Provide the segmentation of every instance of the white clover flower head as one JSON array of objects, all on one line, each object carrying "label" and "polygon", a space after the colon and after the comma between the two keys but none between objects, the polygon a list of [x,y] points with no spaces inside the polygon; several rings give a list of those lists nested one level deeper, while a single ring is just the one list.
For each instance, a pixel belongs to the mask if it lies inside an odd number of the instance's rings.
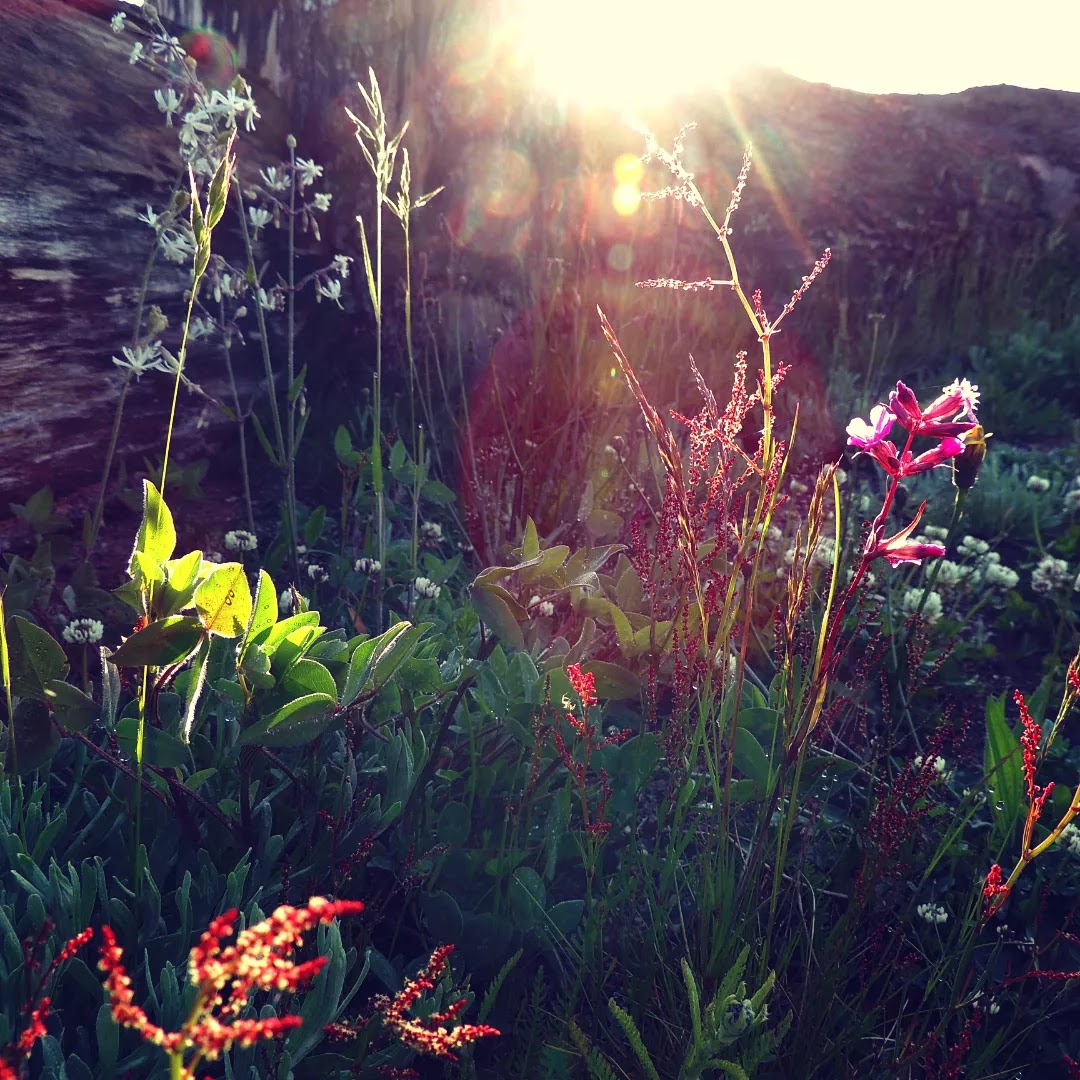
[{"label": "white clover flower head", "polygon": [[[947,770],[947,763],[945,758],[941,756],[935,756],[931,762],[932,767],[935,773],[940,777],[945,777],[948,775]],[[913,760],[915,767],[921,770],[926,759],[921,755],[917,755]]]},{"label": "white clover flower head", "polygon": [[317,292],[320,297],[326,297],[341,307],[340,300],[342,293],[342,284],[340,280],[335,279],[331,279],[325,282],[320,282],[317,287]]},{"label": "white clover flower head", "polygon": [[1036,475],[1031,475],[1026,482],[1026,489],[1037,494],[1045,493],[1049,490],[1051,485],[1049,479]]},{"label": "white clover flower head", "polygon": [[349,274],[349,264],[355,260],[351,257],[340,254],[334,256],[331,264],[333,271],[343,279],[347,278]]},{"label": "white clover flower head", "polygon": [[122,32],[124,28],[127,16],[125,12],[117,12],[112,16],[110,24],[113,32],[118,33]]},{"label": "white clover flower head", "polygon": [[940,559],[937,564],[939,568],[938,572],[937,583],[940,587],[947,588],[958,586],[970,573],[970,568],[947,559]]},{"label": "white clover flower head", "polygon": [[421,576],[416,578],[414,582],[414,587],[417,595],[430,599],[435,599],[441,594],[441,587],[433,582],[429,579]]},{"label": "white clover flower head", "polygon": [[363,557],[356,560],[354,567],[355,572],[370,575],[374,575],[380,573],[382,566],[379,560],[367,557]]},{"label": "white clover flower head", "polygon": [[538,614],[543,617],[550,617],[554,615],[555,608],[553,602],[549,601],[542,601],[537,607]]},{"label": "white clover flower head", "polygon": [[949,916],[943,906],[935,902],[929,902],[918,905],[916,909],[916,914],[926,922],[932,925],[940,925],[946,923]]},{"label": "white clover flower head", "polygon": [[1064,500],[1064,508],[1065,512],[1071,514],[1076,512],[1080,507],[1080,487],[1074,487],[1065,493]]},{"label": "white clover flower head", "polygon": [[300,543],[295,545],[295,549],[298,556],[302,557],[306,556],[308,550],[306,544]]},{"label": "white clover flower head", "polygon": [[272,216],[270,212],[263,207],[249,206],[248,210],[249,218],[253,227],[257,230],[263,228],[272,220]]},{"label": "white clover flower head", "polygon": [[312,563],[307,566],[306,571],[310,579],[316,583],[321,583],[327,581],[329,576],[325,568],[316,563]]},{"label": "white clover flower head", "polygon": [[224,542],[227,549],[232,551],[249,552],[257,549],[257,536],[248,530],[230,530],[225,534]]},{"label": "white clover flower head", "polygon": [[313,202],[315,209],[321,212],[328,212],[332,198],[332,193],[326,193],[321,192],[313,194]]},{"label": "white clover flower head", "polygon": [[443,540],[443,531],[440,523],[429,521],[424,521],[420,526],[419,530],[421,539],[428,543],[437,544]]},{"label": "white clover flower head", "polygon": [[286,589],[280,593],[278,600],[279,614],[286,615],[291,612],[293,604],[292,597],[292,590]]},{"label": "white clover flower head", "polygon": [[526,606],[527,608],[531,608],[537,605],[541,602],[541,598],[538,594],[534,594],[529,600]]},{"label": "white clover flower head", "polygon": [[162,349],[160,340],[147,345],[126,346],[122,348],[124,359],[112,357],[113,363],[122,368],[129,370],[138,378],[148,371],[162,371]]},{"label": "white clover flower head", "polygon": [[100,641],[103,634],[103,624],[98,620],[86,617],[81,617],[72,620],[63,628],[62,633],[64,640],[70,644],[90,645]]},{"label": "white clover flower head", "polygon": [[297,158],[295,163],[296,169],[299,175],[301,189],[313,184],[315,180],[323,175],[323,167],[317,164],[311,159]]},{"label": "white clover flower head", "polygon": [[1031,582],[1033,591],[1041,595],[1045,595],[1063,589],[1069,585],[1072,578],[1067,562],[1048,555],[1042,558],[1032,573],[1032,578]]}]

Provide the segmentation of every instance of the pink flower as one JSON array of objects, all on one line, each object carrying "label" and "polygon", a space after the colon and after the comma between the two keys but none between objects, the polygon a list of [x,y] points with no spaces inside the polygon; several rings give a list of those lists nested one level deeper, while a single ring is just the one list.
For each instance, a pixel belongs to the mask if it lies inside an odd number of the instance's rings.
[{"label": "pink flower", "polygon": [[[942,393],[923,411],[913,391],[902,382],[898,382],[895,391],[890,394],[889,409],[898,421],[913,434],[942,438],[960,436],[976,424],[975,408],[978,402],[978,389],[965,379],[956,381],[943,389]],[[951,421],[945,421],[944,417],[953,417]],[[965,417],[967,421],[961,421],[959,417]]]},{"label": "pink flower", "polygon": [[911,476],[927,471],[963,453],[965,444],[959,439],[952,437],[946,437],[935,447],[913,458],[909,449],[902,456],[891,441],[882,441],[870,446],[864,451],[875,459],[890,476],[900,478]]},{"label": "pink flower", "polygon": [[881,539],[877,531],[871,534],[866,553],[869,561],[880,556],[886,558],[892,567],[908,562],[919,565],[923,558],[940,557],[945,555],[946,548],[941,544],[911,541],[910,536],[918,525],[925,510],[926,503],[924,500],[912,522],[892,537]]},{"label": "pink flower", "polygon": [[859,418],[854,418],[846,428],[849,437],[848,444],[867,452],[885,440],[896,417],[886,406],[879,404],[871,410],[869,423]]}]

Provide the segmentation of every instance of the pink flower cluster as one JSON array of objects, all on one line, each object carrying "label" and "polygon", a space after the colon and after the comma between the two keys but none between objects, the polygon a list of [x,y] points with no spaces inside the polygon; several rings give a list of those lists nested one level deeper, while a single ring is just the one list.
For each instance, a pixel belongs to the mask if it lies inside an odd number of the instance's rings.
[{"label": "pink flower cluster", "polygon": [[[926,409],[921,407],[914,392],[902,382],[898,382],[887,404],[878,404],[871,411],[869,421],[855,417],[847,427],[848,444],[874,458],[891,479],[884,506],[874,521],[864,554],[867,562],[880,556],[886,558],[894,567],[906,562],[918,564],[923,558],[944,556],[943,545],[911,541],[911,536],[921,519],[926,503],[922,504],[911,523],[892,537],[884,538],[884,525],[897,488],[902,479],[921,473],[948,462],[964,453],[966,436],[977,427],[978,388],[965,379],[953,381]],[[926,437],[938,440],[936,446],[915,456],[911,448],[915,437]],[[906,430],[907,438],[901,451],[888,437],[895,422]]]}]

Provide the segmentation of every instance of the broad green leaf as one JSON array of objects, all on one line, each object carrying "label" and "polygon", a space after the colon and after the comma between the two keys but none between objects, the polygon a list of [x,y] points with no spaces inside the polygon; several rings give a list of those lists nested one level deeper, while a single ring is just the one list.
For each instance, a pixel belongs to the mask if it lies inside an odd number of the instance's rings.
[{"label": "broad green leaf", "polygon": [[444,484],[436,480],[428,480],[421,487],[421,497],[439,505],[450,505],[456,500],[453,491]]},{"label": "broad green leaf", "polygon": [[301,658],[294,663],[283,680],[283,685],[288,692],[300,696],[317,693],[337,699],[338,690],[333,677],[326,667],[314,660]]},{"label": "broad green leaf", "polygon": [[769,761],[759,742],[748,728],[740,725],[735,734],[735,745],[734,764],[744,776],[760,784],[763,796],[768,792],[771,773]]},{"label": "broad green leaf", "polygon": [[310,515],[305,525],[304,532],[304,538],[307,546],[312,547],[316,544],[322,535],[326,519],[326,506],[319,505]]},{"label": "broad green leaf", "polygon": [[538,536],[535,524],[530,515],[527,519],[523,540],[521,546],[522,558],[525,560],[530,560],[536,558],[540,553],[540,548]]},{"label": "broad green leaf", "polygon": [[17,765],[19,773],[25,775],[47,764],[59,748],[61,741],[60,733],[53,723],[49,710],[43,702],[34,698],[25,698],[15,706],[13,726],[15,751],[17,755]]},{"label": "broad green leaf", "polygon": [[584,911],[584,902],[580,899],[571,899],[556,904],[546,913],[558,940],[563,941],[576,929],[580,922]]},{"label": "broad green leaf", "polygon": [[1006,719],[1005,694],[995,698],[988,698],[986,706],[986,726],[987,734],[984,755],[987,788],[998,840],[1008,840],[1021,814],[1024,785],[1022,755],[1019,742]]},{"label": "broad green leaf", "polygon": [[[191,759],[188,749],[179,738],[147,722],[144,726],[143,762],[165,768],[171,768],[190,764]],[[134,716],[125,716],[118,721],[115,730],[116,736],[122,747],[130,756],[135,757],[138,732],[138,718]]]},{"label": "broad green leaf", "polygon": [[46,686],[53,680],[63,680],[69,669],[68,661],[63,649],[53,637],[40,627],[17,615],[11,618],[7,625],[7,636],[12,696],[43,698]]},{"label": "broad green leaf", "polygon": [[177,559],[168,560],[163,566],[164,576],[164,583],[155,593],[154,602],[155,612],[165,615],[175,614],[190,606],[194,595],[196,581],[201,567],[202,553],[198,551],[193,551]]},{"label": "broad green leaf", "polygon": [[270,659],[263,646],[253,645],[244,652],[240,670],[244,677],[250,681],[253,686],[259,689],[272,689],[276,681],[271,672],[271,666]]},{"label": "broad green leaf", "polygon": [[252,640],[273,627],[276,621],[278,610],[278,598],[274,584],[267,571],[260,569],[252,611],[240,650],[240,656],[244,656]]},{"label": "broad green leaf", "polygon": [[101,710],[93,699],[69,683],[59,680],[51,680],[45,688],[45,701],[52,709],[57,721],[65,730],[72,731],[85,732],[101,714]]},{"label": "broad green leaf", "polygon": [[176,534],[172,515],[157,489],[149,480],[144,480],[143,499],[143,518],[136,539],[131,559],[128,566],[128,572],[132,577],[136,576],[135,554],[140,552],[159,567],[171,558],[176,544]]},{"label": "broad green leaf", "polygon": [[195,605],[199,618],[206,630],[213,634],[229,638],[239,637],[245,631],[252,613],[252,597],[242,563],[225,563],[215,569],[206,580],[200,584],[195,593]]},{"label": "broad green leaf", "polygon": [[271,657],[283,641],[297,628],[310,626],[317,627],[319,622],[319,613],[315,611],[307,611],[295,614],[275,623],[260,631],[251,633],[251,640],[264,646]]},{"label": "broad green leaf", "polygon": [[190,616],[171,615],[151,623],[128,638],[111,657],[111,662],[118,667],[164,667],[179,663],[189,658],[206,634],[198,619]]},{"label": "broad green leaf", "polygon": [[374,689],[377,691],[387,684],[401,665],[414,654],[422,637],[433,624],[423,623],[414,626],[406,622],[392,626],[391,631],[397,630],[398,625],[406,628],[389,638],[390,631],[383,635],[385,642],[373,655],[372,662],[371,677]]},{"label": "broad green leaf", "polygon": [[529,867],[518,867],[511,876],[510,891],[510,903],[515,925],[522,931],[532,929],[542,917],[546,908],[546,891],[541,877]]},{"label": "broad green leaf", "polygon": [[641,682],[638,676],[629,670],[617,664],[600,661],[591,661],[582,665],[583,672],[594,674],[597,697],[604,699],[629,699],[639,697]]},{"label": "broad green leaf", "polygon": [[333,724],[337,718],[331,711],[336,704],[335,697],[316,693],[292,700],[268,717],[245,729],[239,739],[240,745],[260,745],[270,747],[300,746],[313,741]]},{"label": "broad green leaf", "polygon": [[470,586],[470,595],[480,617],[489,628],[502,640],[521,650],[525,649],[524,634],[511,606],[521,609],[506,590],[489,582]]}]

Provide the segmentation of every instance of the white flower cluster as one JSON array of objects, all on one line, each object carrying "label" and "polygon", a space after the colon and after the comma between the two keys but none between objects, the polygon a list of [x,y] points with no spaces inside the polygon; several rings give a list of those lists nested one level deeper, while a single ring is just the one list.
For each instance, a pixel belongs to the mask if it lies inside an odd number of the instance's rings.
[{"label": "white flower cluster", "polygon": [[[933,769],[939,776],[945,776],[947,767],[946,759],[941,756],[935,756],[932,762]],[[912,760],[917,769],[921,769],[925,760],[922,755],[918,755]]]},{"label": "white flower cluster", "polygon": [[1036,475],[1031,475],[1026,482],[1026,489],[1031,492],[1038,494],[1043,494],[1049,491],[1051,485],[1049,479]]},{"label": "white flower cluster", "polygon": [[918,905],[916,909],[916,914],[926,922],[932,925],[940,925],[946,923],[949,916],[943,906],[935,902],[929,902]]},{"label": "white flower cluster", "polygon": [[432,599],[436,599],[441,593],[441,587],[425,577],[417,577],[414,582],[414,587],[417,595],[421,597]]},{"label": "white flower cluster", "polygon": [[[922,605],[921,617],[931,624],[935,624],[941,617],[944,610],[943,601],[940,593],[935,590],[929,592],[926,596],[926,601]],[[900,606],[902,611],[908,614],[912,614],[918,610],[924,594],[924,590],[920,588],[910,588],[905,590]]]},{"label": "white flower cluster", "polygon": [[1068,586],[1072,578],[1068,565],[1064,560],[1047,555],[1041,559],[1032,573],[1032,578],[1031,582],[1033,591],[1041,595],[1045,595],[1059,590]]},{"label": "white flower cluster", "polygon": [[443,540],[443,531],[440,524],[432,521],[425,521],[420,525],[419,532],[421,541],[427,545],[432,546],[436,545]]},{"label": "white flower cluster", "polygon": [[256,535],[246,530],[231,530],[225,534],[224,541],[226,548],[231,551],[250,552],[257,549],[257,539]]},{"label": "white flower cluster", "polygon": [[354,568],[355,572],[367,575],[376,575],[381,572],[382,566],[379,560],[367,557],[363,557],[356,560],[354,564]]},{"label": "white flower cluster", "polygon": [[989,551],[989,544],[985,541],[970,535],[965,535],[958,546],[957,551],[959,555],[966,557],[973,557],[986,555]]},{"label": "white flower cluster", "polygon": [[70,644],[79,644],[84,645],[95,644],[101,640],[103,633],[103,623],[93,618],[82,617],[71,620],[62,630],[63,639]]},{"label": "white flower cluster", "polygon": [[122,347],[123,359],[113,356],[111,358],[114,364],[133,373],[138,379],[142,374],[153,371],[167,373],[176,371],[176,359],[164,349],[160,340],[153,343]]},{"label": "white flower cluster", "polygon": [[317,584],[328,581],[329,575],[323,566],[315,563],[311,563],[306,567],[306,571],[310,579]]},{"label": "white flower cluster", "polygon": [[530,599],[527,605],[529,609],[535,609],[536,614],[545,617],[551,617],[554,613],[554,604],[550,601],[541,600],[540,596],[534,594]]},{"label": "white flower cluster", "polygon": [[1065,512],[1071,514],[1080,509],[1080,476],[1073,481],[1073,486],[1064,494],[1064,508]]},{"label": "white flower cluster", "polygon": [[1071,855],[1080,856],[1080,829],[1075,824],[1071,823],[1067,825],[1058,838],[1058,842],[1064,845]]}]

